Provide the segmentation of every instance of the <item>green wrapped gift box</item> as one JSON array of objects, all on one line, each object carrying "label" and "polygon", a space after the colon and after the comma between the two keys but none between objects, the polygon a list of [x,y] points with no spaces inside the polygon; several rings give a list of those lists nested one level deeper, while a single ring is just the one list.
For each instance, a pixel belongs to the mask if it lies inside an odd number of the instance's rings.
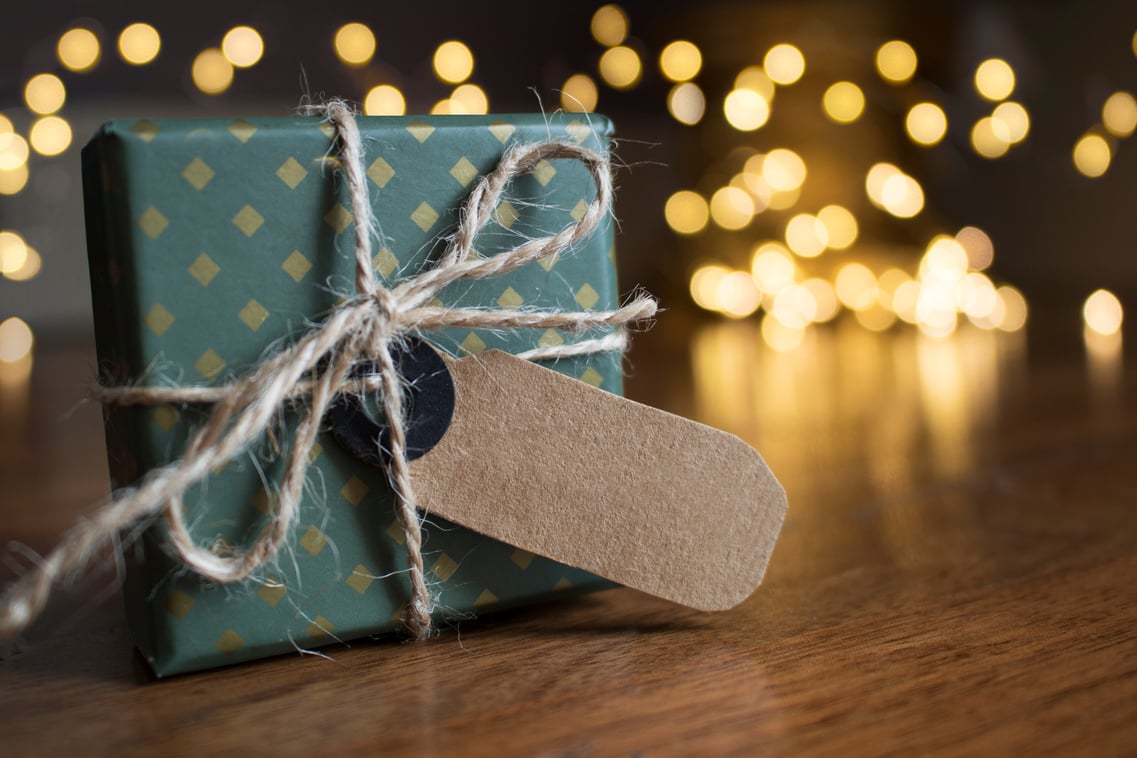
[{"label": "green wrapped gift box", "polygon": [[[160,385],[204,384],[236,376],[322,318],[353,285],[354,230],[343,181],[334,167],[332,127],[317,118],[113,122],[104,126],[82,153],[89,256],[100,363],[115,380]],[[160,676],[393,631],[409,594],[402,540],[385,474],[348,455],[329,433],[322,433],[312,458],[299,525],[274,564],[246,582],[228,586],[206,582],[182,567],[168,552],[163,525],[150,525],[134,547],[125,587],[129,617],[139,648]],[[496,165],[507,145],[568,138],[593,149],[606,150],[610,126],[602,117],[524,116],[359,118],[371,199],[381,228],[374,267],[386,283],[414,274],[430,263],[473,183]],[[440,604],[435,619],[441,623],[570,592],[610,585],[595,576],[433,520],[424,529],[424,560]],[[454,283],[439,296],[443,305],[607,309],[617,306],[610,223],[571,254],[539,261],[504,277]],[[219,550],[247,543],[263,524],[283,464],[270,438],[208,479],[186,497],[187,518],[198,541]],[[558,230],[578,218],[595,193],[585,167],[569,161],[542,162],[514,183],[475,247],[484,256],[515,246],[521,236]],[[203,408],[161,406],[142,409],[111,409],[107,415],[108,450],[115,485],[129,484],[148,470],[176,460]],[[446,330],[425,334],[434,345],[455,356],[496,348],[515,353],[586,338],[550,330]],[[613,392],[621,392],[620,356],[610,353],[552,360],[549,367]]]}]

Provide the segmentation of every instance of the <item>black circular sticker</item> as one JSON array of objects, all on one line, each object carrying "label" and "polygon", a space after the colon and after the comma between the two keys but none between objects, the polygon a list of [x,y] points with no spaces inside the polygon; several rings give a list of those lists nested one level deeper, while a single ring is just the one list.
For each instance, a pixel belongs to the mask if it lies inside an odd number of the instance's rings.
[{"label": "black circular sticker", "polygon": [[[453,380],[443,358],[424,340],[412,337],[406,340],[405,347],[393,354],[405,393],[404,404],[406,411],[406,458],[414,460],[429,452],[444,436],[452,418],[455,399]],[[341,394],[333,401],[325,417],[339,443],[359,459],[376,466],[384,467],[390,461],[390,426],[376,419],[377,414],[364,407],[366,400],[356,395]],[[379,373],[374,362],[357,364],[350,377],[356,379]]]}]

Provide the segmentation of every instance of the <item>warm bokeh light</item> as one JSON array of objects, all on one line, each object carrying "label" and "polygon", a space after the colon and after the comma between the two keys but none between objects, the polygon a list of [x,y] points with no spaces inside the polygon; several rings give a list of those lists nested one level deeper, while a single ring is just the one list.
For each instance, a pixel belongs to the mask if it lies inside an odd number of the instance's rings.
[{"label": "warm bokeh light", "polygon": [[876,68],[881,77],[887,82],[895,84],[902,84],[908,81],[914,76],[917,66],[917,57],[913,48],[906,42],[899,40],[892,40],[881,45],[876,52],[875,61]]},{"label": "warm bokeh light", "polygon": [[969,261],[966,251],[956,239],[947,235],[938,235],[930,241],[920,264],[920,280],[926,284],[941,284],[952,287],[961,280],[968,271]]},{"label": "warm bokeh light", "polygon": [[859,231],[856,218],[849,210],[839,205],[829,205],[822,208],[817,215],[818,220],[823,224],[826,230],[828,239],[828,247],[839,250],[847,249],[856,241]]},{"label": "warm bokeh light", "polygon": [[27,323],[18,317],[12,316],[0,323],[0,363],[15,363],[24,359],[31,353],[34,343],[33,333]]},{"label": "warm bokeh light", "polygon": [[24,266],[28,256],[28,248],[26,243],[20,235],[12,231],[4,230],[0,232],[0,275],[5,275],[19,270]]},{"label": "warm bokeh light", "polygon": [[678,121],[686,125],[694,125],[700,122],[705,113],[706,103],[705,97],[699,86],[691,82],[677,84],[670,90],[667,100],[668,112]]},{"label": "warm bokeh light", "polygon": [[761,303],[762,294],[752,277],[745,272],[735,271],[725,275],[718,283],[717,294],[720,310],[729,317],[736,318],[743,318],[752,314],[756,311]]},{"label": "warm bokeh light", "polygon": [[797,275],[797,267],[788,250],[781,244],[774,242],[767,242],[757,246],[753,252],[751,264],[751,274],[762,291],[774,295],[794,283]]},{"label": "warm bokeh light", "polygon": [[771,80],[777,84],[788,85],[795,83],[803,76],[805,69],[805,59],[803,54],[796,46],[786,43],[774,45],[766,54],[763,61],[764,71]]},{"label": "warm bokeh light", "polygon": [[193,81],[196,87],[205,94],[214,95],[222,93],[231,86],[234,75],[234,68],[218,48],[209,48],[199,53],[193,62],[191,72]]},{"label": "warm bokeh light", "polygon": [[1102,114],[1102,125],[1113,135],[1119,137],[1129,137],[1137,127],[1137,101],[1129,92],[1119,91],[1111,95],[1103,105]]},{"label": "warm bokeh light", "polygon": [[800,188],[806,179],[807,171],[805,163],[799,155],[791,150],[782,148],[776,148],[765,155],[762,161],[761,168],[762,177],[771,188],[778,192],[788,192]]},{"label": "warm bokeh light", "polygon": [[702,68],[702,53],[696,45],[686,40],[677,40],[668,44],[661,52],[659,62],[661,70],[665,77],[674,82],[685,82],[695,77]]},{"label": "warm bokeh light", "polygon": [[885,183],[892,177],[903,173],[893,164],[881,162],[873,165],[867,173],[865,185],[866,192],[872,203],[878,207],[883,207],[883,191]]},{"label": "warm bokeh light", "polygon": [[118,38],[118,51],[124,61],[132,65],[143,65],[152,61],[159,53],[161,46],[161,39],[157,30],[149,24],[138,22],[129,25],[123,29]]},{"label": "warm bokeh light", "polygon": [[1027,303],[1021,292],[1012,286],[1005,285],[1000,287],[996,291],[1001,304],[1002,312],[1001,318],[996,325],[999,329],[1009,332],[1019,331],[1025,326],[1028,316],[1028,310]]},{"label": "warm bokeh light", "polygon": [[38,252],[30,246],[25,246],[24,251],[23,259],[19,266],[4,269],[1,273],[10,280],[20,282],[29,280],[35,277],[40,272],[42,265],[42,259]]},{"label": "warm bokeh light", "polygon": [[1109,291],[1102,288],[1092,293],[1086,300],[1083,307],[1083,317],[1086,328],[1103,335],[1109,335],[1117,333],[1121,328],[1123,320],[1123,308],[1119,299]]},{"label": "warm bokeh light", "polygon": [[62,81],[56,76],[47,72],[33,76],[26,84],[24,90],[24,96],[25,102],[30,110],[37,114],[48,115],[57,111],[64,105],[66,98],[66,90]]},{"label": "warm bokeh light", "polygon": [[799,214],[792,217],[787,223],[784,236],[788,247],[799,256],[809,258],[815,257],[824,252],[829,243],[829,234],[825,225],[818,217],[808,214]]},{"label": "warm bokeh light", "polygon": [[760,331],[763,340],[766,345],[777,352],[789,353],[796,350],[804,343],[805,330],[792,328],[785,325],[772,316],[772,314],[768,314],[762,321]]},{"label": "warm bokeh light", "polygon": [[34,150],[44,156],[55,156],[65,151],[70,145],[72,141],[72,130],[70,124],[62,118],[57,116],[44,116],[33,123],[29,132],[28,141]]},{"label": "warm bokeh light", "polygon": [[840,311],[840,304],[833,286],[828,280],[816,277],[805,281],[802,286],[808,290],[812,296],[815,304],[814,322],[819,323],[825,323],[835,318]]},{"label": "warm bokeh light", "polygon": [[667,224],[674,231],[681,234],[694,234],[704,229],[708,222],[710,214],[707,202],[700,194],[689,190],[680,190],[669,197],[665,205],[664,213]]},{"label": "warm bokeh light", "polygon": [[96,66],[101,56],[101,45],[97,36],[89,29],[78,27],[69,30],[62,35],[58,41],[56,51],[58,59],[63,66],[72,72],[86,72]]},{"label": "warm bokeh light", "polygon": [[695,303],[704,309],[716,311],[720,310],[719,286],[723,279],[729,274],[730,270],[718,265],[708,265],[701,267],[695,271],[690,280],[690,293]]},{"label": "warm bokeh light", "polygon": [[397,116],[404,115],[406,111],[406,104],[404,94],[395,86],[385,84],[376,86],[370,89],[365,97],[363,106],[365,115],[374,116]]},{"label": "warm bokeh light", "polygon": [[770,308],[770,315],[785,326],[795,329],[804,329],[816,320],[818,312],[818,305],[811,290],[803,285],[789,285],[777,293]]},{"label": "warm bokeh light", "polygon": [[837,297],[842,304],[853,310],[860,310],[871,307],[877,300],[877,284],[875,275],[866,265],[857,262],[844,265],[839,271],[834,282]]},{"label": "warm bokeh light", "polygon": [[729,125],[741,131],[753,131],[763,126],[769,120],[770,110],[768,102],[758,92],[747,89],[734,89],[724,99],[724,113]]},{"label": "warm bokeh light", "polygon": [[1078,171],[1087,177],[1094,178],[1099,177],[1107,171],[1112,159],[1112,151],[1110,145],[1102,136],[1095,134],[1086,134],[1076,144],[1073,151],[1073,161]]},{"label": "warm bokeh light", "polygon": [[626,13],[618,5],[610,4],[601,7],[596,10],[591,19],[590,28],[593,38],[602,45],[609,47],[620,45],[626,38],[628,33],[628,21]]},{"label": "warm bokeh light", "polygon": [[965,275],[955,286],[956,303],[960,311],[966,314],[972,322],[981,326],[985,324],[994,313],[998,299],[995,286],[988,277],[981,273],[973,272]]},{"label": "warm bokeh light", "polygon": [[938,105],[928,102],[923,102],[912,107],[907,114],[905,125],[909,137],[918,144],[926,146],[932,146],[938,144],[946,134],[948,124],[946,114]]},{"label": "warm bokeh light", "polygon": [[825,92],[822,99],[823,111],[829,119],[837,123],[846,124],[856,121],[864,111],[865,99],[862,90],[856,84],[846,81],[841,81],[833,84]]},{"label": "warm bokeh light", "polygon": [[727,186],[719,189],[712,195],[709,206],[711,218],[721,228],[729,230],[738,230],[749,224],[755,212],[754,201],[746,191],[732,186]]},{"label": "warm bokeh light", "polygon": [[29,146],[24,137],[14,132],[0,133],[0,171],[11,171],[25,167],[29,154]]},{"label": "warm bokeh light", "polygon": [[586,74],[579,73],[571,76],[563,84],[560,97],[562,107],[568,112],[591,112],[595,110],[598,102],[598,89],[593,79]]},{"label": "warm bokeh light", "polygon": [[968,226],[963,228],[957,233],[955,238],[962,247],[967,255],[969,268],[974,271],[982,271],[990,266],[994,258],[994,248],[992,240],[983,230],[973,226]]},{"label": "warm bokeh light", "polygon": [[602,79],[611,87],[622,90],[629,89],[639,83],[642,75],[642,63],[637,52],[629,47],[623,46],[611,47],[603,53],[599,61],[599,72]]},{"label": "warm bokeh light", "polygon": [[360,66],[368,63],[375,54],[376,46],[376,39],[371,29],[362,23],[354,22],[341,26],[337,31],[334,38],[334,48],[337,56],[343,63],[354,66]]},{"label": "warm bokeh light", "polygon": [[449,40],[439,45],[434,54],[432,64],[435,75],[442,81],[453,84],[457,84],[463,82],[471,76],[474,68],[474,57],[469,47],[461,41],[455,40]]},{"label": "warm bokeh light", "polygon": [[985,158],[994,159],[1001,157],[1006,154],[1010,147],[1010,131],[1001,121],[996,123],[992,117],[982,117],[973,125],[970,135],[970,140],[973,150],[979,155]]},{"label": "warm bokeh light", "polygon": [[251,67],[259,62],[264,52],[264,43],[262,37],[254,28],[247,26],[238,26],[229,30],[225,35],[222,41],[221,50],[226,59],[234,66],[241,68]]},{"label": "warm bokeh light", "polygon": [[739,89],[750,90],[759,94],[769,104],[773,102],[775,94],[775,84],[760,66],[749,66],[740,71],[735,79],[734,88]]},{"label": "warm bokeh light", "polygon": [[14,169],[0,169],[0,195],[15,195],[22,191],[27,184],[29,177],[29,172],[26,164],[22,164]]},{"label": "warm bokeh light", "polygon": [[1013,144],[1017,144],[1025,139],[1030,130],[1030,117],[1024,106],[1016,102],[1008,101],[1002,103],[995,108],[991,116],[993,132]]},{"label": "warm bokeh light", "polygon": [[488,97],[482,88],[476,85],[468,83],[455,88],[450,97],[450,112],[454,114],[473,114],[478,115],[488,113],[489,109]]},{"label": "warm bokeh light", "polygon": [[980,95],[988,100],[997,102],[1005,99],[1013,93],[1016,83],[1014,70],[1007,61],[997,58],[991,58],[980,63],[975,72],[974,79],[975,88]]},{"label": "warm bokeh light", "polygon": [[452,114],[451,106],[451,102],[449,98],[445,98],[438,101],[431,107],[430,112],[433,115],[448,115]]},{"label": "warm bokeh light", "polygon": [[913,178],[904,174],[898,174],[888,178],[882,186],[880,204],[888,213],[900,218],[910,218],[920,213],[924,206],[924,193],[918,182]]}]

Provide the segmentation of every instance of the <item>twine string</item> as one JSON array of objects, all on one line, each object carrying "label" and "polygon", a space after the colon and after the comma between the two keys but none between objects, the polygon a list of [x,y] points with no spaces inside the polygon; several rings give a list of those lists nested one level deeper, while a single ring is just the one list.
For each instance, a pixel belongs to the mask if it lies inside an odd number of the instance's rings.
[{"label": "twine string", "polygon": [[[58,546],[7,588],[0,603],[0,637],[20,633],[40,614],[55,583],[78,576],[122,530],[143,518],[164,514],[172,549],[184,564],[206,579],[224,583],[240,581],[274,559],[297,520],[309,461],[323,417],[337,395],[347,392],[379,392],[390,431],[388,473],[405,542],[411,595],[403,623],[410,635],[419,640],[431,635],[432,595],[425,581],[421,528],[406,452],[406,414],[394,355],[407,335],[445,327],[492,328],[553,328],[579,332],[602,327],[616,327],[615,334],[563,346],[537,348],[521,355],[530,359],[546,359],[626,348],[625,325],[652,318],[658,306],[645,294],[612,311],[450,308],[427,305],[445,286],[462,279],[478,279],[506,274],[539,259],[565,252],[592,234],[603,221],[611,203],[612,183],[606,157],[574,143],[548,142],[510,147],[494,170],[479,181],[460,210],[459,221],[436,265],[387,289],[374,275],[371,254],[375,223],[365,178],[362,141],[352,111],[338,100],[323,107],[323,114],[336,128],[355,227],[355,295],[333,310],[324,323],[232,382],[211,387],[98,386],[92,395],[103,404],[130,406],[175,403],[213,403],[206,421],[192,433],[180,460],[146,474],[137,486],[121,489],[63,536]],[[219,553],[195,542],[186,525],[184,492],[236,457],[269,431],[274,419],[286,406],[303,405],[268,521],[247,548]],[[573,159],[588,168],[597,193],[580,219],[551,235],[528,239],[514,248],[485,259],[471,253],[475,238],[491,219],[509,183],[542,160]],[[352,368],[362,362],[374,362],[378,376],[352,380]]]}]

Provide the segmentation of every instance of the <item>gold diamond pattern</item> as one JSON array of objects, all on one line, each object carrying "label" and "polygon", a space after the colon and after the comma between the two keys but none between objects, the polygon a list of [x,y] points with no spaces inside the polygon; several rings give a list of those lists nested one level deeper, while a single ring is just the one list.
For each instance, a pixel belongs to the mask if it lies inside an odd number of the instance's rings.
[{"label": "gold diamond pattern", "polygon": [[327,545],[328,537],[314,525],[309,527],[300,539],[299,543],[307,552],[313,556],[317,556],[324,548]]},{"label": "gold diamond pattern", "polygon": [[238,119],[227,126],[227,130],[242,143],[247,143],[258,129],[254,125],[242,119]]},{"label": "gold diamond pattern", "polygon": [[264,217],[250,205],[246,204],[232,219],[232,223],[248,237],[252,237],[260,228],[264,222]]},{"label": "gold diamond pattern", "polygon": [[405,533],[399,520],[395,518],[388,526],[385,533],[393,540],[399,544],[405,544]]},{"label": "gold diamond pattern", "polygon": [[353,507],[357,507],[370,490],[365,483],[357,477],[353,475],[345,484],[341,489],[340,493]]},{"label": "gold diamond pattern", "polygon": [[458,564],[447,554],[443,552],[432,565],[429,570],[440,580],[444,582],[448,580],[455,572],[458,568]]},{"label": "gold diamond pattern", "polygon": [[277,176],[285,185],[294,190],[307,176],[308,172],[295,158],[290,156],[275,172]]},{"label": "gold diamond pattern", "polygon": [[199,191],[203,189],[212,179],[215,175],[214,170],[199,157],[195,157],[186,167],[182,173],[183,178]]},{"label": "gold diamond pattern", "polygon": [[573,587],[572,583],[565,577],[562,576],[552,587],[553,591],[562,591],[570,589]]},{"label": "gold diamond pattern", "polygon": [[215,378],[225,367],[226,363],[212,348],[209,348],[201,354],[194,364],[195,369],[205,378],[211,380]]},{"label": "gold diamond pattern", "polygon": [[287,589],[282,582],[274,578],[266,578],[258,589],[256,593],[259,598],[270,607],[274,607],[287,595]]},{"label": "gold diamond pattern", "polygon": [[169,223],[167,218],[159,211],[154,207],[150,205],[140,216],[137,223],[144,233],[152,239],[157,239],[160,234],[166,229]]},{"label": "gold diamond pattern", "polygon": [[496,122],[487,128],[496,139],[503,144],[508,140],[517,129],[512,125],[504,122]]},{"label": "gold diamond pattern", "polygon": [[405,128],[420,144],[425,142],[435,131],[436,128],[420,120],[414,120]]},{"label": "gold diamond pattern", "polygon": [[148,329],[159,337],[163,335],[175,321],[175,316],[159,303],[152,307],[144,318],[144,322]]},{"label": "gold diamond pattern", "polygon": [[298,250],[293,250],[283,263],[281,267],[295,282],[299,283],[313,267],[312,262]]},{"label": "gold diamond pattern", "polygon": [[344,582],[356,592],[361,595],[365,594],[375,580],[374,573],[361,564],[358,564],[353,570],[351,575]]},{"label": "gold diamond pattern", "polygon": [[336,129],[332,124],[324,122],[320,124],[319,129],[326,137],[330,139],[334,139],[336,135]]},{"label": "gold diamond pattern", "polygon": [[557,331],[551,328],[546,330],[538,341],[538,345],[542,347],[556,347],[564,344],[564,337]]},{"label": "gold diamond pattern", "polygon": [[450,170],[451,175],[461,186],[466,187],[477,177],[478,173],[477,168],[464,156],[459,159]]},{"label": "gold diamond pattern", "polygon": [[269,491],[262,487],[250,499],[250,505],[256,510],[264,515],[269,515],[272,509],[274,498],[270,495]]},{"label": "gold diamond pattern", "polygon": [[375,159],[367,169],[366,174],[378,188],[384,188],[387,184],[395,175],[395,170],[387,161],[380,156]]},{"label": "gold diamond pattern", "polygon": [[535,179],[543,186],[547,186],[549,182],[553,179],[557,172],[553,165],[546,160],[542,159],[535,166],[531,172]]},{"label": "gold diamond pattern", "polygon": [[484,351],[487,347],[483,340],[478,337],[474,332],[470,332],[464,340],[460,343],[460,347],[468,354],[476,354]]},{"label": "gold diamond pattern", "polygon": [[498,305],[504,308],[516,308],[523,304],[524,300],[518,292],[511,286],[505,290],[497,300]]},{"label": "gold diamond pattern", "polygon": [[309,465],[313,463],[318,459],[321,454],[323,449],[321,445],[317,442],[314,442],[308,458]]},{"label": "gold diamond pattern", "polygon": [[579,305],[585,309],[589,309],[593,307],[599,299],[600,295],[590,284],[586,283],[575,293],[574,298]]},{"label": "gold diamond pattern", "polygon": [[546,272],[551,271],[558,261],[559,253],[554,253],[554,254],[538,259],[537,262]]},{"label": "gold diamond pattern", "polygon": [[589,204],[582,199],[581,198],[570,213],[570,215],[575,221],[579,222],[587,212],[589,208]]},{"label": "gold diamond pattern", "polygon": [[334,631],[335,627],[333,623],[323,615],[317,615],[312,621],[306,629],[306,635],[310,638],[318,639],[323,638],[330,637]]},{"label": "gold diamond pattern", "polygon": [[341,204],[337,203],[324,215],[324,220],[337,234],[341,234],[352,222],[353,218],[350,212]]},{"label": "gold diamond pattern", "polygon": [[187,593],[179,589],[172,592],[166,599],[165,606],[166,611],[176,618],[181,619],[185,617],[196,603],[195,599]]},{"label": "gold diamond pattern", "polygon": [[208,286],[210,283],[219,272],[221,268],[208,255],[203,252],[198,256],[187,270],[191,276],[203,286]]},{"label": "gold diamond pattern", "polygon": [[250,330],[257,331],[268,317],[270,313],[264,306],[255,299],[250,299],[238,313],[238,317]]},{"label": "gold diamond pattern", "polygon": [[493,593],[487,589],[482,591],[474,601],[474,606],[479,609],[494,605],[500,602],[500,599]]},{"label": "gold diamond pattern", "polygon": [[536,556],[532,553],[519,548],[518,548],[513,551],[510,557],[511,561],[523,570],[527,570]]},{"label": "gold diamond pattern", "polygon": [[136,121],[130,128],[130,131],[138,136],[144,142],[148,143],[153,140],[156,135],[160,132],[160,128],[153,122],[148,120]]},{"label": "gold diamond pattern", "polygon": [[180,414],[173,406],[166,404],[156,406],[150,410],[149,415],[151,422],[165,433],[169,433],[180,418]]},{"label": "gold diamond pattern", "polygon": [[508,201],[503,201],[498,206],[494,213],[494,217],[500,225],[508,229],[512,227],[519,217],[519,213],[513,204]]},{"label": "gold diamond pattern", "polygon": [[388,247],[384,246],[379,251],[373,258],[372,262],[374,267],[384,278],[388,278],[391,274],[399,265],[399,261]]},{"label": "gold diamond pattern", "polygon": [[565,128],[566,133],[575,141],[579,144],[583,142],[592,132],[591,128],[578,120],[572,120]]},{"label": "gold diamond pattern", "polygon": [[439,214],[427,202],[423,201],[410,216],[411,220],[424,232],[428,231],[436,223],[439,218]]},{"label": "gold diamond pattern", "polygon": [[239,634],[228,627],[214,643],[214,647],[222,653],[228,655],[236,653],[244,644],[244,638]]},{"label": "gold diamond pattern", "polygon": [[580,380],[592,386],[599,388],[605,378],[592,367],[590,366],[581,375]]}]

